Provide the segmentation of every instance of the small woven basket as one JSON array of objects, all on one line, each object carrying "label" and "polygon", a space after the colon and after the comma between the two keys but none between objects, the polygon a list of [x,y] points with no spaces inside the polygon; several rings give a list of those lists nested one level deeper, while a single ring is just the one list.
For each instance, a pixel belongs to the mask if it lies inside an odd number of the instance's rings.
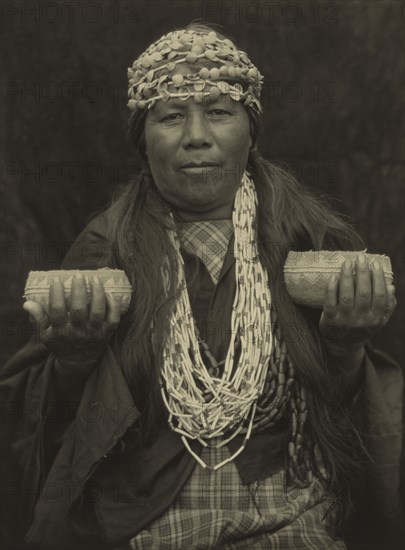
[{"label": "small woven basket", "polygon": [[132,292],[132,287],[124,271],[116,269],[105,268],[96,270],[65,270],[43,271],[31,271],[28,276],[23,296],[27,301],[31,300],[40,304],[47,313],[49,304],[49,292],[51,281],[57,276],[63,284],[65,297],[68,307],[70,307],[70,298],[72,281],[75,274],[80,272],[85,279],[86,287],[87,303],[89,304],[91,300],[91,294],[90,279],[97,275],[99,276],[105,291],[111,294],[120,305],[121,310],[121,314],[126,313],[130,304]]},{"label": "small woven basket", "polygon": [[[322,307],[324,302],[326,288],[331,275],[334,274],[339,275],[344,261],[348,259],[352,262],[353,268],[353,273],[355,273],[355,261],[358,255],[365,251],[316,251],[298,252],[290,251],[288,255],[284,268],[284,280],[289,294],[296,303],[312,307]],[[389,256],[374,254],[365,254],[370,267],[376,259],[380,262],[385,277],[386,283],[392,283],[393,277],[391,262]]]}]

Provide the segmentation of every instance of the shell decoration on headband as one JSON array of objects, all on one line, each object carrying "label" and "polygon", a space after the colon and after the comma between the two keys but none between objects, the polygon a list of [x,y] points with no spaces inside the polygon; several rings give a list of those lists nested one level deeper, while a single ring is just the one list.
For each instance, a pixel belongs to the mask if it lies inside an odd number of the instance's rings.
[{"label": "shell decoration on headband", "polygon": [[[131,111],[153,108],[157,100],[168,101],[171,97],[187,101],[191,96],[196,103],[202,103],[206,99],[214,101],[222,94],[228,94],[233,100],[241,102],[260,114],[262,110],[260,99],[263,77],[250,60],[246,53],[238,49],[230,39],[220,39],[214,30],[208,33],[191,30],[181,30],[168,33],[152,44],[133,64],[132,68],[128,68],[129,87],[128,94],[129,100],[127,105]],[[190,66],[200,64],[206,60],[211,67],[196,68],[196,72],[184,75],[178,66],[184,63]]]}]

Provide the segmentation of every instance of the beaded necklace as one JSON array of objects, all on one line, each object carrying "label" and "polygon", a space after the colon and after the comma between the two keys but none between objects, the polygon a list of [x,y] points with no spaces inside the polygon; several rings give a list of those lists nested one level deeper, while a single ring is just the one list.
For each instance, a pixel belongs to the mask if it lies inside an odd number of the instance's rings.
[{"label": "beaded necklace", "polygon": [[[177,256],[178,270],[178,297],[170,322],[169,335],[164,344],[160,383],[163,400],[169,414],[169,424],[172,430],[180,434],[185,447],[202,467],[216,470],[237,457],[244,449],[253,430],[260,431],[275,425],[282,417],[287,417],[291,425],[291,434],[285,458],[286,479],[301,487],[311,484],[315,471],[321,476],[327,485],[331,478],[325,466],[323,454],[318,444],[312,440],[307,431],[308,406],[306,389],[295,375],[295,369],[287,354],[287,349],[271,298],[267,274],[259,259],[254,222],[256,218],[257,199],[254,183],[246,171],[236,195],[232,219],[235,232],[234,246],[236,290],[231,319],[232,331],[226,359],[218,363],[202,339],[192,313],[185,280],[184,264],[172,214],[173,229],[169,230],[169,236]],[[205,447],[218,448],[229,443],[235,436],[245,434],[242,444],[234,454],[219,464],[207,465],[191,448],[189,441],[197,440]],[[167,261],[163,261],[162,272],[164,287],[168,288]],[[211,367],[205,366],[201,353],[206,357]]]},{"label": "beaded necklace", "polygon": [[[245,431],[245,438],[240,448],[223,463],[215,465],[213,469],[219,468],[242,452],[252,431],[258,399],[263,391],[272,350],[273,338],[271,323],[271,297],[267,274],[259,260],[254,225],[256,217],[257,198],[253,182],[246,171],[236,196],[233,217],[235,236],[234,246],[236,277],[236,290],[231,319],[231,338],[221,377],[211,375],[202,360],[195,321],[193,317],[185,281],[183,260],[181,256],[179,239],[174,231],[170,231],[170,237],[177,254],[179,266],[177,282],[180,294],[170,322],[170,334],[164,346],[163,368],[161,374],[161,389],[163,400],[169,412],[169,424],[174,431],[180,434],[186,448],[202,466],[208,467],[190,447],[189,440],[196,440],[205,446],[219,447],[226,444],[239,434]],[[278,391],[275,397],[275,416],[286,398]],[[234,365],[236,336],[240,338],[240,354],[238,362]],[[219,443],[212,443],[215,438],[220,438]],[[286,377],[280,372],[280,378]]]}]

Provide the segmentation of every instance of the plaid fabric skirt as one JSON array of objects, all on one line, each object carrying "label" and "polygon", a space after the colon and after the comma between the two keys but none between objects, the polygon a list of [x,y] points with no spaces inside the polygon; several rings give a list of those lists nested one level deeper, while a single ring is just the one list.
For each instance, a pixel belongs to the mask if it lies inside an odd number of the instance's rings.
[{"label": "plaid fabric skirt", "polygon": [[[327,498],[321,482],[315,477],[309,487],[301,489],[295,488],[284,489],[285,474],[283,470],[262,481],[243,485],[235,465],[231,461],[218,470],[203,469],[197,462],[193,473],[179,495],[166,512],[146,529],[138,533],[129,543],[128,550],[209,550],[213,549],[230,550],[254,549],[273,550],[345,550],[346,546],[343,541],[333,539],[333,528],[336,517],[331,496]],[[204,449],[202,457],[207,464],[216,464],[230,456],[225,446],[219,449]]]}]

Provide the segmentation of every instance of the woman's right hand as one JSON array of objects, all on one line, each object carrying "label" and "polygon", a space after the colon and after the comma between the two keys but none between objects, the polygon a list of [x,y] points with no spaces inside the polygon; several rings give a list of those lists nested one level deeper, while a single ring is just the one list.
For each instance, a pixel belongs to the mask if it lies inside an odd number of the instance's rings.
[{"label": "woman's right hand", "polygon": [[67,373],[78,376],[87,375],[97,363],[106,348],[111,337],[120,322],[121,312],[120,306],[111,294],[106,294],[100,278],[96,275],[91,281],[91,302],[87,305],[85,279],[81,273],[77,273],[73,276],[69,309],[65,299],[63,283],[57,278],[50,284],[48,312],[36,302],[28,301],[23,305],[24,310],[28,312],[33,322],[37,323],[41,342],[55,355],[60,367]]}]

